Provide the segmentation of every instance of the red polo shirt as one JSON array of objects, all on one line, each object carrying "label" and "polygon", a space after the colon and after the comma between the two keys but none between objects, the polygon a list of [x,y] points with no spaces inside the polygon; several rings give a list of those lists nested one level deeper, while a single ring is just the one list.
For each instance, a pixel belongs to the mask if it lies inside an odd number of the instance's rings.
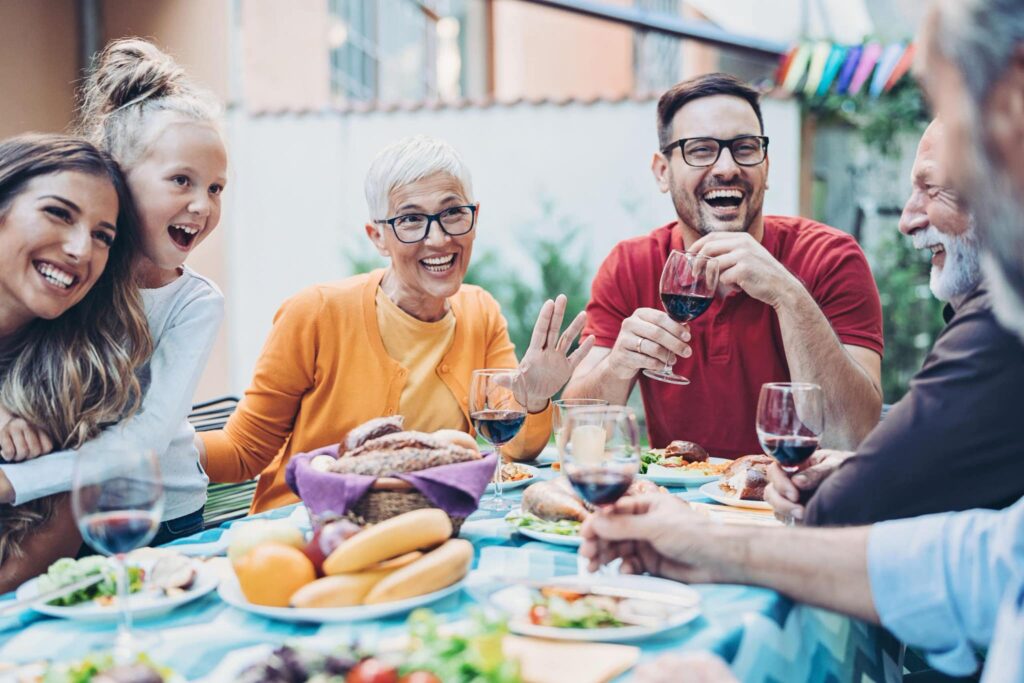
[{"label": "red polo shirt", "polygon": [[[691,379],[691,385],[679,386],[639,376],[651,446],[663,447],[673,439],[686,439],[703,445],[712,456],[732,458],[761,451],[755,432],[756,407],[761,384],[791,379],[778,320],[773,308],[739,291],[717,299],[701,317],[690,323],[692,355],[677,361],[674,371]],[[805,284],[842,342],[883,353],[882,311],[878,292],[864,254],[852,236],[834,228],[799,217],[765,216],[763,246]],[[674,221],[643,236],[620,242],[606,259],[594,278],[585,334],[595,334],[597,346],[612,348],[625,319],[640,307],[662,309],[659,293],[660,275],[671,249],[683,250],[682,237]]]}]

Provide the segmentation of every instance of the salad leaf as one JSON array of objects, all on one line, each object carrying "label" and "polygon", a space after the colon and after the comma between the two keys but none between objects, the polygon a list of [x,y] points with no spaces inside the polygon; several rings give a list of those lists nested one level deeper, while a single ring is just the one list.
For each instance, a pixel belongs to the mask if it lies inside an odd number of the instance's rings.
[{"label": "salad leaf", "polygon": [[[56,606],[71,606],[106,596],[115,596],[117,592],[116,571],[107,558],[100,556],[89,556],[80,559],[62,558],[53,563],[44,575],[39,578],[38,587],[39,592],[44,592],[74,583],[97,573],[105,573],[105,578],[98,583],[52,601],[48,604]],[[138,592],[143,587],[144,571],[140,567],[128,566],[129,593]]]},{"label": "salad leaf", "polygon": [[472,613],[468,629],[458,633],[441,634],[439,619],[429,610],[420,609],[413,612],[409,617],[410,641],[409,652],[400,672],[429,671],[446,683],[520,683],[518,662],[504,658],[502,642],[508,631],[505,621],[490,620],[480,612]]},{"label": "salad leaf", "polygon": [[642,454],[639,469],[639,474],[646,474],[649,465],[658,463],[662,457],[662,453],[660,451],[648,450]]},{"label": "salad leaf", "polygon": [[528,528],[537,532],[554,534],[566,536],[578,536],[581,523],[578,521],[565,519],[556,521],[544,520],[530,513],[521,511],[513,511],[505,517],[506,522],[517,528]]},{"label": "salad leaf", "polygon": [[[114,667],[115,663],[112,655],[108,653],[90,655],[75,663],[53,665],[47,668],[41,683],[90,683],[95,676]],[[147,655],[141,653],[133,664],[147,666],[159,675],[162,680],[169,680],[174,673],[169,669],[155,665]]]}]

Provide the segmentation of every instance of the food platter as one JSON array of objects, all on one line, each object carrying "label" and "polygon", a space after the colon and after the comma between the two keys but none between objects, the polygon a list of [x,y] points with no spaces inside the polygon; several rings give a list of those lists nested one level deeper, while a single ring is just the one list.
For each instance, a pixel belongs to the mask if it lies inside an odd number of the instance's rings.
[{"label": "food platter", "polygon": [[461,590],[465,578],[440,590],[404,600],[370,605],[360,605],[348,607],[322,608],[269,607],[250,603],[245,597],[237,580],[233,575],[223,580],[218,590],[221,599],[228,604],[241,610],[280,621],[316,623],[333,623],[357,621],[403,613],[440,600]]},{"label": "food platter", "polygon": [[[559,523],[541,521],[517,508],[511,511],[505,518],[510,527],[520,534],[528,538],[558,546],[577,547],[582,543],[578,531],[578,527],[572,530],[566,529],[567,533],[555,533],[543,530],[545,527],[570,526],[570,523],[565,520]],[[519,523],[512,520],[526,519]]]},{"label": "food platter", "polygon": [[763,501],[740,499],[725,492],[720,485],[721,481],[713,481],[707,483],[700,487],[699,492],[717,502],[729,506],[761,510],[772,510],[771,505]]},{"label": "food platter", "polygon": [[723,474],[715,471],[731,463],[729,459],[712,457],[708,459],[707,463],[691,463],[685,467],[668,467],[653,463],[647,465],[647,473],[639,476],[660,485],[667,486],[692,486],[719,480]]},{"label": "food platter", "polygon": [[[531,610],[536,604],[539,586],[512,585],[501,589],[490,595],[489,602],[508,615],[510,631],[523,635],[557,640],[623,642],[644,639],[688,623],[700,615],[700,596],[693,588],[678,582],[647,576],[621,575],[573,575],[553,578],[542,583],[545,587],[572,588],[585,592],[603,588],[613,593],[655,596],[661,596],[662,602],[671,601],[671,606],[664,606],[658,617],[641,620],[648,623],[585,628],[551,626],[534,623]],[[654,599],[648,599],[647,604],[655,603]]]},{"label": "food platter", "polygon": [[[529,476],[520,479],[514,480],[505,480],[503,483],[503,490],[517,489],[528,485],[536,481],[540,474],[538,468],[534,466],[517,463],[506,463],[506,467],[512,465]],[[496,489],[493,482],[487,485],[487,492],[492,492]]]},{"label": "food platter", "polygon": [[[188,589],[172,594],[165,594],[161,589],[147,588],[128,596],[128,609],[135,620],[160,616],[170,612],[177,607],[193,601],[213,591],[218,585],[218,574],[209,566],[200,562],[194,562],[195,579]],[[120,610],[115,600],[104,604],[94,601],[68,606],[60,606],[43,603],[32,606],[35,611],[52,617],[93,622],[110,622],[120,618]],[[38,577],[25,583],[17,589],[16,599],[28,599],[38,594]]]}]

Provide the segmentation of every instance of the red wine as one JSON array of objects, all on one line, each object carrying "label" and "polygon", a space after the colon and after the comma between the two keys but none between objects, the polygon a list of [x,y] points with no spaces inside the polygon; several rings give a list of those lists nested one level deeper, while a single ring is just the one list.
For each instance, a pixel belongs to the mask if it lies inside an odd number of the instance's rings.
[{"label": "red wine", "polygon": [[712,296],[701,296],[667,293],[661,292],[661,297],[665,310],[672,319],[678,322],[688,322],[697,318],[709,308],[713,300]]},{"label": "red wine", "polygon": [[819,437],[791,436],[766,436],[760,438],[762,447],[767,454],[775,458],[783,468],[796,468],[810,457],[819,446]]},{"label": "red wine", "polygon": [[95,513],[87,516],[79,522],[84,538],[94,549],[106,554],[119,554],[141,547],[150,541],[156,533],[159,522],[151,513],[144,511],[132,510]]},{"label": "red wine", "polygon": [[595,505],[600,505],[614,503],[623,495],[632,483],[633,477],[632,473],[612,470],[575,469],[567,474],[575,490],[586,500]]},{"label": "red wine", "polygon": [[477,431],[486,441],[495,446],[501,446],[512,440],[520,430],[526,418],[526,413],[512,410],[483,410],[472,413],[471,417]]}]

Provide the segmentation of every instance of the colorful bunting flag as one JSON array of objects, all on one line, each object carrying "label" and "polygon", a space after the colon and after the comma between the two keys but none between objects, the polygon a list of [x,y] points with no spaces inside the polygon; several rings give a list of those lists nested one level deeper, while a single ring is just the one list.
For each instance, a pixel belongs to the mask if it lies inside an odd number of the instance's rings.
[{"label": "colorful bunting flag", "polygon": [[910,69],[913,63],[915,51],[915,44],[910,44],[896,65],[892,73],[887,80],[884,88],[884,92],[890,91]]},{"label": "colorful bunting flag", "polygon": [[881,45],[876,43],[870,43],[865,46],[859,63],[855,71],[848,90],[848,94],[853,95],[857,95],[870,75],[883,49]]},{"label": "colorful bunting flag", "polygon": [[832,50],[831,45],[825,42],[821,42],[814,46],[810,63],[807,72],[807,77],[803,88],[803,92],[810,95],[815,93],[822,78],[825,67]]},{"label": "colorful bunting flag", "polygon": [[857,96],[866,85],[871,97],[877,97],[895,87],[911,68],[915,49],[913,44],[896,43],[885,46],[875,42],[849,46],[820,41],[815,43],[802,43],[794,45],[780,58],[775,77],[776,86],[790,94],[800,93],[812,97],[823,97],[833,90],[836,94]]},{"label": "colorful bunting flag", "polygon": [[851,47],[847,54],[838,81],[836,90],[838,94],[845,94],[849,86],[863,51],[863,47],[859,45]]},{"label": "colorful bunting flag", "polygon": [[900,58],[905,51],[905,46],[901,44],[894,44],[886,47],[879,61],[870,84],[869,90],[870,96],[876,98],[880,95],[885,84],[895,68]]},{"label": "colorful bunting flag", "polygon": [[822,77],[817,89],[814,94],[818,97],[824,96],[830,89],[840,69],[844,62],[847,48],[836,45],[832,47],[822,75]]},{"label": "colorful bunting flag", "polygon": [[794,93],[801,80],[805,75],[812,50],[809,45],[801,45],[794,56],[789,68],[782,86],[784,90],[790,93]]}]

